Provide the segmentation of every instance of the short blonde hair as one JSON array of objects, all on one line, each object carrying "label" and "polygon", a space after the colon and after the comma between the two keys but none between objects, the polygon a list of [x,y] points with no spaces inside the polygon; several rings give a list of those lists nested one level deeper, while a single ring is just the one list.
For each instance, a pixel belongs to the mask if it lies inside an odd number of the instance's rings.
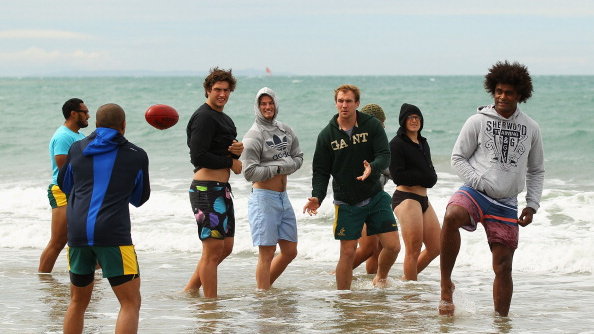
[{"label": "short blonde hair", "polygon": [[355,102],[359,102],[360,98],[360,91],[358,87],[354,85],[346,84],[344,84],[335,89],[335,93],[334,97],[336,102],[338,92],[345,92],[352,91],[355,96]]}]

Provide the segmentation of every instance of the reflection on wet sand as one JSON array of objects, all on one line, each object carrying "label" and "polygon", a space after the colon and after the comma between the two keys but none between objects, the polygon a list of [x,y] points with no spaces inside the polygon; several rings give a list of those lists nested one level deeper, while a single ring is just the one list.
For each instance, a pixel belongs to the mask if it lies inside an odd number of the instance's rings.
[{"label": "reflection on wet sand", "polygon": [[[40,293],[39,298],[40,303],[48,306],[48,311],[47,316],[48,320],[46,323],[46,331],[53,332],[62,330],[64,317],[70,301],[70,281],[67,273],[55,273],[53,274],[38,274],[39,280],[39,289]],[[96,304],[103,299],[105,287],[102,282],[100,275],[96,275],[92,298],[87,310],[85,320],[97,319],[97,311]]]}]

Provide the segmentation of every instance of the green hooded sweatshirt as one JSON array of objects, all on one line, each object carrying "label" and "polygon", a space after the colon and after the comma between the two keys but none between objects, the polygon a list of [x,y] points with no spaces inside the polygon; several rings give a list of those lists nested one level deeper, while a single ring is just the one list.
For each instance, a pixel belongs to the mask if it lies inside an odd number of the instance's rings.
[{"label": "green hooded sweatshirt", "polygon": [[[333,179],[332,185],[334,194],[334,199],[354,205],[377,194],[383,187],[379,179],[381,171],[388,167],[390,160],[390,152],[386,133],[380,122],[374,117],[357,111],[357,121],[350,137],[346,132],[340,130],[337,122],[338,114],[334,116],[318,136],[313,161],[312,196],[318,198],[320,205],[326,196],[330,175]],[[371,164],[372,174],[365,181],[358,181],[355,177],[362,176],[364,169],[363,163],[364,159]]]}]

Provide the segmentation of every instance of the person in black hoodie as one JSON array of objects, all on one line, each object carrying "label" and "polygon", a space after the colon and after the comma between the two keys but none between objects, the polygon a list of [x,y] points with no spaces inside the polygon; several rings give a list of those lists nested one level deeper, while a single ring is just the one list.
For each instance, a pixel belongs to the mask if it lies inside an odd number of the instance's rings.
[{"label": "person in black hoodie", "polygon": [[[437,181],[437,176],[431,160],[430,150],[427,140],[420,133],[423,127],[423,117],[419,108],[413,105],[405,103],[401,106],[399,118],[400,127],[396,135],[390,142],[391,157],[390,170],[391,177],[397,186],[392,198],[392,207],[401,227],[403,241],[405,245],[404,272],[403,280],[417,280],[418,273],[428,266],[430,262],[440,254],[440,224],[433,208],[427,197],[427,188],[433,187]],[[424,243],[425,249],[420,251]]]}]

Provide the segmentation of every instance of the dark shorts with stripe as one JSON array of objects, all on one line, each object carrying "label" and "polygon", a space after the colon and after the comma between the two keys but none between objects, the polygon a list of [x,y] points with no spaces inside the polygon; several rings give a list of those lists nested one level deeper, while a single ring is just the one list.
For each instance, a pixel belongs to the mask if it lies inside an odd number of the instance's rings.
[{"label": "dark shorts with stripe", "polygon": [[470,224],[462,227],[470,232],[476,230],[478,222],[482,223],[486,231],[488,242],[491,247],[494,243],[502,244],[512,249],[516,249],[518,245],[519,233],[519,229],[517,215],[517,207],[515,207],[501,203],[474,189],[469,187],[463,186],[450,198],[448,205],[456,205],[465,208],[470,216]]},{"label": "dark shorts with stripe", "polygon": [[381,191],[372,197],[369,203],[362,206],[358,206],[345,204],[335,205],[335,218],[333,226],[335,240],[356,240],[360,238],[364,223],[367,228],[367,235],[372,235],[396,231],[398,230],[395,218],[390,206],[390,195],[384,191]]},{"label": "dark shorts with stripe", "polygon": [[200,240],[204,240],[208,238],[222,239],[234,236],[235,226],[234,208],[232,198],[231,187],[229,183],[218,182],[214,181],[201,181],[193,180],[189,190],[189,196],[191,205],[198,227],[198,232]]}]

